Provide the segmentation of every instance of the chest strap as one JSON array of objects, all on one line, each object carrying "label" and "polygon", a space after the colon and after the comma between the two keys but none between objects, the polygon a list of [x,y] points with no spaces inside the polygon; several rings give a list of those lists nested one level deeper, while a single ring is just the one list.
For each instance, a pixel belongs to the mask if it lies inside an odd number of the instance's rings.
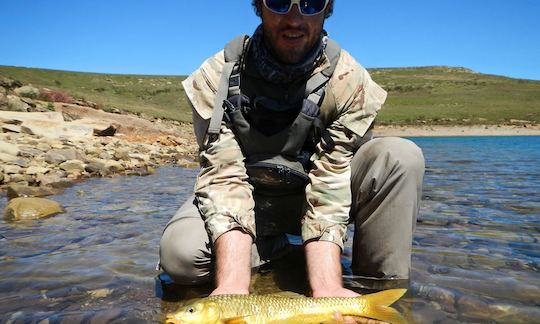
[{"label": "chest strap", "polygon": [[[219,134],[220,128],[224,113],[224,101],[231,96],[240,94],[240,82],[241,62],[242,58],[248,38],[245,34],[237,37],[227,44],[224,50],[225,62],[214,102],[213,111],[207,133],[215,136]],[[309,78],[306,84],[305,97],[314,103],[320,105],[324,96],[326,85],[333,73],[337,65],[340,55],[341,48],[338,43],[328,38],[325,50],[326,55],[329,60],[329,67],[315,74]]]}]

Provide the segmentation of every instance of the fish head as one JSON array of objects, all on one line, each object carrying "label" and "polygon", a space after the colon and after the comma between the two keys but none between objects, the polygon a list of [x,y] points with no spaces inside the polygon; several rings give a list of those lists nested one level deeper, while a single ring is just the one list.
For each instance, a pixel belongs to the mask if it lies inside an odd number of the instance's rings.
[{"label": "fish head", "polygon": [[166,323],[173,324],[193,324],[197,323],[206,324],[215,324],[220,323],[220,316],[221,312],[218,304],[212,301],[204,300],[205,299],[189,304],[181,308],[176,312],[172,314],[167,315]]}]

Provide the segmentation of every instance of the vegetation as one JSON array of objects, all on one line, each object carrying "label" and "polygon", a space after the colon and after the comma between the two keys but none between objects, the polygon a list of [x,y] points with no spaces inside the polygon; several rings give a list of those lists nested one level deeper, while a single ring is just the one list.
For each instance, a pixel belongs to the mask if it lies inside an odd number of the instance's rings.
[{"label": "vegetation", "polygon": [[[477,73],[463,68],[437,67],[420,67],[416,68],[387,68],[370,70],[373,79],[389,92],[388,100],[378,119],[379,123],[386,124],[490,124],[509,123],[513,120],[525,120],[535,123],[540,123],[540,81],[524,80]],[[65,98],[82,99],[98,103],[104,110],[111,111],[116,109],[150,116],[187,122],[191,120],[191,114],[185,94],[181,84],[186,76],[155,76],[98,74],[0,66],[0,75],[19,80],[25,84],[48,88],[54,97],[63,92],[70,95]]]},{"label": "vegetation", "polygon": [[526,120],[535,123],[540,123],[540,81],[524,80],[477,73],[463,68],[437,67],[420,67],[418,68],[398,68],[374,69],[370,71],[373,79],[384,87],[389,93],[385,106],[378,118],[379,123],[396,124],[416,124],[420,123],[435,124],[490,124],[509,123],[513,120]]}]

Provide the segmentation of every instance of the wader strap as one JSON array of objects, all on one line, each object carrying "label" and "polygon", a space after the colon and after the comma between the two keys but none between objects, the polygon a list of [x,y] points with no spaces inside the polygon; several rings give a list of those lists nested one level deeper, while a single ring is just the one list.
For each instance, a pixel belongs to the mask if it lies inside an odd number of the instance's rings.
[{"label": "wader strap", "polygon": [[219,134],[224,112],[224,101],[230,96],[235,95],[240,93],[240,62],[248,36],[244,35],[241,35],[232,40],[225,46],[224,53],[225,62],[217,91],[213,108],[213,112],[207,133],[215,135]]},{"label": "wader strap", "polygon": [[330,64],[327,68],[320,72],[314,75],[307,81],[305,93],[305,97],[313,102],[318,105],[320,105],[325,92],[325,86],[328,81],[331,77],[337,65],[340,55],[341,49],[338,43],[330,39],[328,39],[325,50],[327,56]]},{"label": "wader strap", "polygon": [[210,122],[208,130],[208,134],[212,134],[216,135],[219,134],[222,118],[223,120],[224,109],[223,105],[224,101],[228,98],[229,88],[229,80],[236,62],[229,62],[224,65],[220,81],[213,108],[213,113]]}]

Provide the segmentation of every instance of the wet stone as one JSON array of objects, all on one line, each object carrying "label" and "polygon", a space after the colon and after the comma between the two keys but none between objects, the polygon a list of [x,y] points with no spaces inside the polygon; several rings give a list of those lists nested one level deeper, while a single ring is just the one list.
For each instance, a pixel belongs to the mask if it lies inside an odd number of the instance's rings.
[{"label": "wet stone", "polygon": [[10,200],[4,211],[4,217],[7,221],[30,220],[38,219],[47,217],[64,212],[64,211],[56,201],[54,201],[42,198],[15,198]]}]

